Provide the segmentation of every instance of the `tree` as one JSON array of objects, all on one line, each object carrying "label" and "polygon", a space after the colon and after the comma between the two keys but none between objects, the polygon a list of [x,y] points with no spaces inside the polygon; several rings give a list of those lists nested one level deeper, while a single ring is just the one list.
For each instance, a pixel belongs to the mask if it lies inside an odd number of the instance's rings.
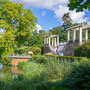
[{"label": "tree", "polygon": [[64,29],[63,30],[61,26],[58,27],[56,27],[50,30],[49,32],[50,32],[55,35],[59,35],[60,42],[62,42],[66,41],[66,36],[67,38],[66,31]]},{"label": "tree", "polygon": [[69,0],[70,2],[68,5],[69,9],[72,10],[76,9],[77,12],[82,11],[85,9],[86,9],[90,10],[90,0]]},{"label": "tree", "polygon": [[62,26],[64,30],[65,30],[72,25],[72,20],[69,15],[69,13],[65,13],[62,18],[63,24]]},{"label": "tree", "polygon": [[16,47],[16,42],[14,40],[14,34],[13,36],[12,32],[8,31],[4,34],[0,34],[0,62],[6,65],[9,64],[10,64],[10,60],[7,56],[7,55],[11,55],[14,54],[14,50]]},{"label": "tree", "polygon": [[9,60],[8,55],[10,55],[14,54],[14,52],[17,46],[20,47],[24,42],[28,41],[31,35],[31,33],[35,27],[37,22],[37,20],[34,15],[33,15],[31,10],[27,9],[24,9],[23,4],[13,3],[15,2],[10,2],[6,0],[2,0],[1,2],[0,0],[0,29],[4,31],[3,33],[0,33],[0,62],[1,62],[6,65],[10,62],[10,58]]},{"label": "tree", "polygon": [[42,48],[44,44],[43,37],[44,39],[43,35],[44,37],[44,31],[42,35],[41,32],[39,33],[36,32],[36,29],[32,34],[32,35],[29,40],[28,44],[30,45],[28,46],[36,46]]},{"label": "tree", "polygon": [[35,28],[37,20],[34,15],[33,15],[31,10],[27,9],[26,10],[23,6],[23,4],[16,3],[7,1],[8,0],[2,0],[4,1],[0,2],[1,7],[0,14],[0,27],[7,32],[7,31],[11,31],[13,33],[15,41],[17,41],[18,45],[20,45],[25,42],[25,41],[29,39],[30,36],[33,29]]},{"label": "tree", "polygon": [[45,31],[43,30],[41,30],[40,29],[39,34],[44,35],[45,35]]}]

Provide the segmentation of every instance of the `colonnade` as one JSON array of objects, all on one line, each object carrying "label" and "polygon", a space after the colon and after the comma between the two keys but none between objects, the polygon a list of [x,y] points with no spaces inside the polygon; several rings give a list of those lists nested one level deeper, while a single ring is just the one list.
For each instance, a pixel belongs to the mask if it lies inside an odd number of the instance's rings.
[{"label": "colonnade", "polygon": [[57,35],[46,35],[44,38],[44,45],[49,46],[57,46],[59,43],[59,36]]},{"label": "colonnade", "polygon": [[76,31],[79,30],[79,35],[78,33],[79,36],[79,40],[78,38],[80,44],[81,43],[82,45],[82,30],[85,30],[85,41],[88,41],[88,27],[89,29],[90,27],[88,25],[87,28],[85,27],[78,26],[78,27],[71,28],[67,29],[67,40],[69,43],[70,39],[70,31],[73,30],[73,42],[75,42],[76,38]]}]

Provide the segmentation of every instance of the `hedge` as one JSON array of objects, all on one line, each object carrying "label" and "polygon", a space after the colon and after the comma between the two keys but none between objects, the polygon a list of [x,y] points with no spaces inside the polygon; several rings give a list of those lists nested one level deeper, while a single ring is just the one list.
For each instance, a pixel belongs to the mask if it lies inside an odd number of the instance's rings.
[{"label": "hedge", "polygon": [[90,40],[87,40],[89,41],[82,43],[84,44],[77,46],[79,47],[75,47],[74,54],[74,56],[83,57],[85,57],[90,58]]},{"label": "hedge", "polygon": [[51,58],[52,57],[59,60],[63,61],[67,60],[66,61],[72,62],[79,61],[82,59],[79,57],[67,56],[63,56],[50,54],[44,54],[44,56]]}]

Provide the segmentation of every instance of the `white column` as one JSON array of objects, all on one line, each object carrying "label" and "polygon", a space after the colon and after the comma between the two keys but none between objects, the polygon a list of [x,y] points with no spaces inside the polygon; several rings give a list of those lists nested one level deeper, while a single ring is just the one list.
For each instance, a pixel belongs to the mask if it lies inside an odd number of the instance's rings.
[{"label": "white column", "polygon": [[49,47],[50,45],[50,36],[49,38]]},{"label": "white column", "polygon": [[53,45],[53,37],[52,39],[52,47]]},{"label": "white column", "polygon": [[88,29],[86,29],[85,32],[85,41],[88,41]]},{"label": "white column", "polygon": [[79,28],[79,43],[82,44],[82,28]]},{"label": "white column", "polygon": [[55,39],[55,47],[56,45],[56,37]]},{"label": "white column", "polygon": [[73,30],[73,42],[75,42],[76,38],[76,30]]},{"label": "white column", "polygon": [[67,34],[67,41],[70,41],[70,31],[68,29]]},{"label": "white column", "polygon": [[48,36],[47,38],[47,46],[48,44]]},{"label": "white column", "polygon": [[59,36],[57,36],[57,43],[59,46]]}]

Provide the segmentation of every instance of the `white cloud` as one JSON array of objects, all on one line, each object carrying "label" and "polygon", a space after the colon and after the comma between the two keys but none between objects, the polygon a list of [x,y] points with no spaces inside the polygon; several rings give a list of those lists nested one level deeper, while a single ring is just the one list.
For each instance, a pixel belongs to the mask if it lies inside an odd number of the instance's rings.
[{"label": "white cloud", "polygon": [[86,18],[84,18],[85,14],[84,12],[80,12],[76,13],[76,11],[70,11],[70,16],[73,21],[73,23],[79,23],[87,21],[86,20]]},{"label": "white cloud", "polygon": [[37,32],[38,32],[43,29],[42,28],[41,26],[37,24],[36,27]]},{"label": "white cloud", "polygon": [[20,2],[24,4],[26,4],[32,6],[43,8],[46,8],[51,9],[60,4],[67,4],[68,2],[68,0],[9,0],[11,1]]},{"label": "white cloud", "polygon": [[[56,16],[62,23],[62,20],[61,19],[64,14],[65,13],[69,12],[70,14],[70,16],[73,21],[73,23],[78,23],[86,21],[87,20],[83,18],[85,14],[85,12],[80,12],[76,13],[75,9],[74,11],[70,11],[68,7],[67,6],[68,2],[70,1],[68,0],[12,0],[10,1],[20,2],[26,5],[31,6],[37,7],[40,8],[44,8],[49,9],[54,11],[55,15],[54,18]],[[46,13],[47,12],[42,12],[43,17]]]},{"label": "white cloud", "polygon": [[70,11],[68,7],[65,5],[59,5],[58,7],[54,9],[55,14],[57,18],[61,21],[62,21],[62,18],[64,14],[65,13],[69,12],[70,13],[70,17],[71,17],[73,23],[80,23],[86,21],[86,19],[82,17],[86,16],[85,15],[85,12],[77,12],[74,10],[75,11]]}]

